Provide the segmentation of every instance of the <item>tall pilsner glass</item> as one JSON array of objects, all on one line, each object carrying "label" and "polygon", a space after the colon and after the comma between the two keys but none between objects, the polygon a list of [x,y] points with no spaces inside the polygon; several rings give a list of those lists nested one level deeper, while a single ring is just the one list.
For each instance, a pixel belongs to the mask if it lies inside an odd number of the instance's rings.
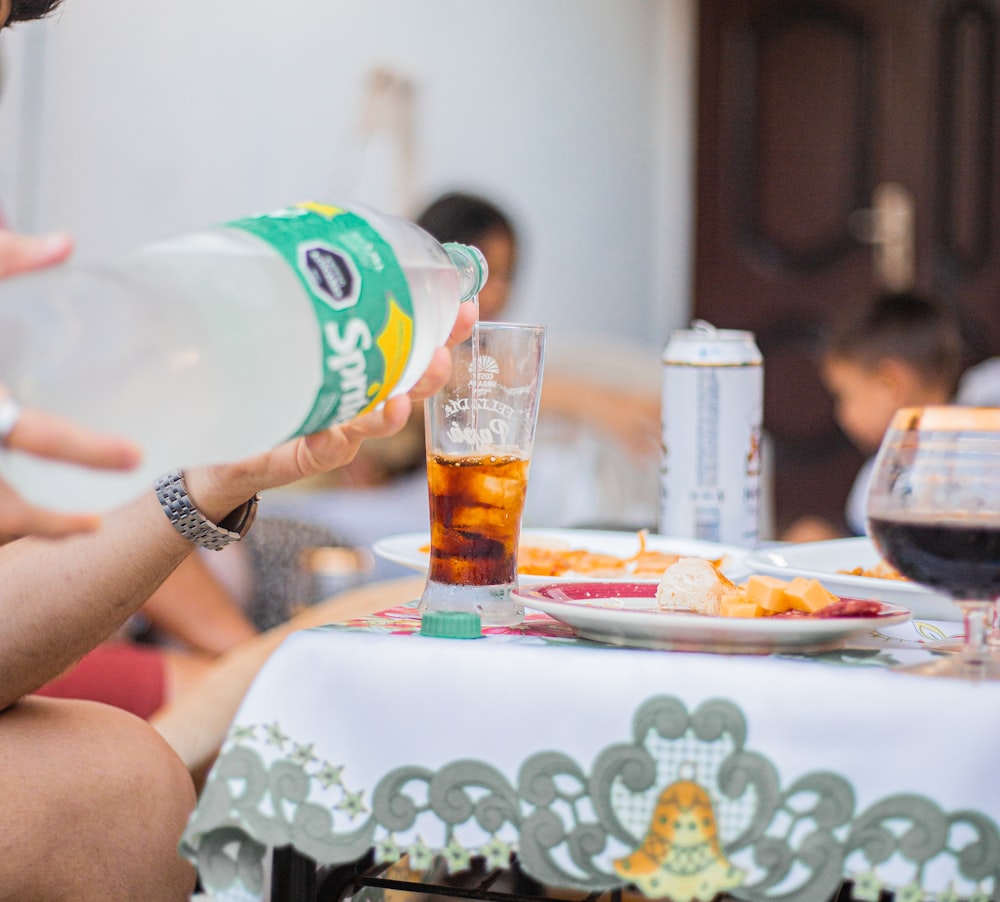
[{"label": "tall pilsner glass", "polygon": [[459,611],[479,614],[483,625],[513,625],[523,620],[524,608],[511,594],[517,583],[517,552],[541,387],[545,334],[544,326],[486,322],[478,323],[470,340],[452,349],[453,365],[450,383],[426,402],[426,429],[431,541],[428,577],[420,603],[420,611]]},{"label": "tall pilsner glass", "polygon": [[869,532],[882,555],[905,576],[919,583],[950,594],[964,611],[965,632],[960,651],[908,669],[924,674],[981,679],[1000,679],[1000,656],[987,642],[986,633],[1000,589],[1000,409],[942,406],[901,409],[895,416],[878,452],[867,501]]}]

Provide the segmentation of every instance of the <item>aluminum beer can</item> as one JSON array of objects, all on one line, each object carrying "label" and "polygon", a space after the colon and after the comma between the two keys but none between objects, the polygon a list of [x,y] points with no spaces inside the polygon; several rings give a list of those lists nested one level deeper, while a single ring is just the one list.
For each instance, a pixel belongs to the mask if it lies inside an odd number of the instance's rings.
[{"label": "aluminum beer can", "polygon": [[674,331],[663,355],[661,494],[659,533],[749,547],[757,544],[759,529],[763,395],[763,361],[752,332],[718,329],[702,321],[694,321],[689,329]]}]

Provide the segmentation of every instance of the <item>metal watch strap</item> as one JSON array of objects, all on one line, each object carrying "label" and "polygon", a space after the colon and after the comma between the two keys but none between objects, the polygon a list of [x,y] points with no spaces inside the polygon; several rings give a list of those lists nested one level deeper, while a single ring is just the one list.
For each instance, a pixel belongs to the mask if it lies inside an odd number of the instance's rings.
[{"label": "metal watch strap", "polygon": [[160,476],[155,483],[156,495],[166,516],[180,535],[198,547],[214,550],[218,550],[243,538],[250,528],[255,518],[260,497],[259,493],[232,512],[219,525],[212,522],[195,506],[188,494],[182,471],[177,469]]}]

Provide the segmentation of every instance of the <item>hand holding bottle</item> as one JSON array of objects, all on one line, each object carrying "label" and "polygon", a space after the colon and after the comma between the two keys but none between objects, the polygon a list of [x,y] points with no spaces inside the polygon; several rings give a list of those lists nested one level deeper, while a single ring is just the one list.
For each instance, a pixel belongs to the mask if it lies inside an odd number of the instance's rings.
[{"label": "hand holding bottle", "polygon": [[[20,409],[15,406],[4,388],[0,384],[0,407],[6,414],[0,434],[0,446],[26,452],[39,457],[62,460],[94,468],[127,470],[138,464],[141,454],[135,446],[122,439],[97,435],[64,419],[33,409]],[[26,503],[7,483],[0,480],[0,534],[13,536],[35,534],[53,537],[95,529],[100,523],[99,516],[91,514],[62,514]],[[72,240],[64,232],[40,237],[20,235],[0,229],[0,278],[43,268],[62,262],[71,254]]]}]

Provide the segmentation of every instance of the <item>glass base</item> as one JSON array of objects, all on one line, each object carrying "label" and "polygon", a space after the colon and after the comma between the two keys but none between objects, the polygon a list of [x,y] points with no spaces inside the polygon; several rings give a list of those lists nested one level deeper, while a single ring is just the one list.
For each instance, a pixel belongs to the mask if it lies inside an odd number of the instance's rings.
[{"label": "glass base", "polygon": [[426,611],[455,611],[476,613],[480,615],[482,626],[512,626],[521,623],[524,618],[524,607],[511,593],[517,584],[479,586],[442,584],[428,580],[421,597],[418,610],[422,614]]},{"label": "glass base", "polygon": [[898,672],[920,675],[962,679],[973,681],[1000,680],[1000,654],[989,654],[979,657],[971,657],[960,654],[950,654],[931,661],[899,668]]},{"label": "glass base", "polygon": [[964,623],[963,636],[923,643],[923,648],[929,651],[946,654],[943,658],[901,669],[912,673],[962,678],[974,680],[1000,679],[1000,646],[993,644],[990,633],[996,619],[996,607],[992,602],[956,598],[955,602],[962,607]]},{"label": "glass base", "polygon": [[925,650],[942,653],[961,653],[965,647],[965,639],[959,635],[951,638],[924,642],[922,646]]}]

